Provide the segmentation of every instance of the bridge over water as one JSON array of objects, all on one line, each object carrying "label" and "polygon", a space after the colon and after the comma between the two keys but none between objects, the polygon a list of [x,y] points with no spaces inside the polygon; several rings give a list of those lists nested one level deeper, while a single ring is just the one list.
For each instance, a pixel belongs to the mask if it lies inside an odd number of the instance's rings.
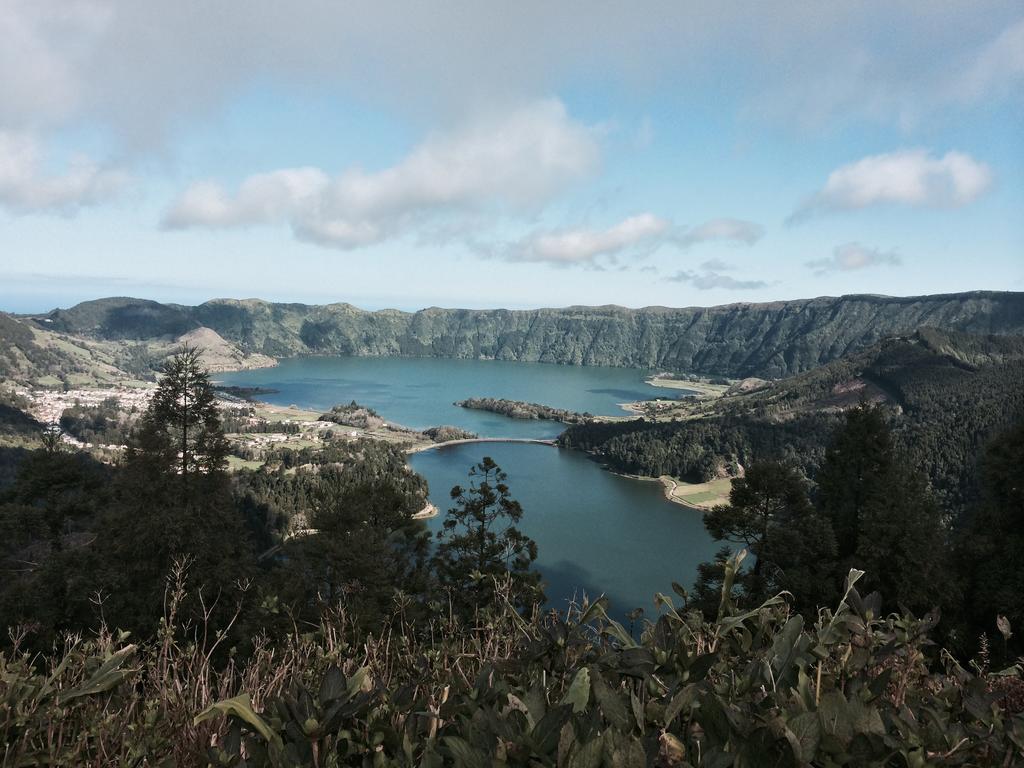
[{"label": "bridge over water", "polygon": [[410,454],[443,448],[455,445],[478,443],[519,443],[536,444],[552,446],[557,445],[556,441],[552,439],[518,438],[485,437],[483,438],[471,438],[454,440],[414,447],[406,452]]}]

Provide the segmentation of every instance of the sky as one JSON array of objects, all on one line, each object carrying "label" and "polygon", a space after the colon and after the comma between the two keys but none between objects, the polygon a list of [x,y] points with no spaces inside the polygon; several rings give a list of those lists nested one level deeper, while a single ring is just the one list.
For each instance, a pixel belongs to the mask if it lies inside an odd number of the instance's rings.
[{"label": "sky", "polygon": [[191,304],[222,296],[313,303],[348,302],[365,308],[710,305],[860,293],[911,295],[978,290],[1024,290],[1024,6],[1018,0],[797,2],[504,2],[269,0],[0,0],[0,310],[32,313],[104,296],[133,296]]}]

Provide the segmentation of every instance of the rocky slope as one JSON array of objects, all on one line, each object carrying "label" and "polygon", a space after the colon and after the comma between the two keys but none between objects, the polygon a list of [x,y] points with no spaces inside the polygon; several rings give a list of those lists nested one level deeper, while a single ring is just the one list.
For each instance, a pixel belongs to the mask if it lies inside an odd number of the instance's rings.
[{"label": "rocky slope", "polygon": [[428,308],[414,313],[391,310],[368,312],[344,303],[321,306],[273,303],[257,300],[216,300],[192,307],[123,298],[87,302],[34,319],[38,326],[76,336],[123,340],[181,336],[202,327],[211,329],[244,353],[283,357],[303,354],[480,358],[582,365],[605,365],[692,371],[734,377],[757,376],[775,378],[808,370],[894,334],[910,333],[922,326],[985,334],[1024,334],[1024,293],[976,292],[970,293],[901,298],[861,295],[757,304],[737,304],[706,308],[650,307],[636,310],[613,306],[513,311]]}]

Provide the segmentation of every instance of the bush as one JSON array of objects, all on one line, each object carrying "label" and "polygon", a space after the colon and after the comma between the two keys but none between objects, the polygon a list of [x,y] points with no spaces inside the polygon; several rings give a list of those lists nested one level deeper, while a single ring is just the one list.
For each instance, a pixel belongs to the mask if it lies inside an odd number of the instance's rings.
[{"label": "bush", "polygon": [[[0,656],[0,732],[16,764],[155,765],[311,766],[316,765],[480,766],[498,764],[561,766],[920,765],[1012,765],[1024,748],[1021,665],[994,673],[979,664],[969,670],[933,648],[927,638],[936,617],[878,616],[879,596],[861,596],[855,588],[861,573],[853,570],[837,610],[822,610],[812,626],[791,612],[783,595],[740,613],[728,598],[738,561],[727,563],[720,616],[711,622],[659,595],[664,613],[637,638],[608,616],[604,599],[572,611],[570,616],[521,616],[500,600],[465,623],[435,607],[434,617],[416,627],[405,622],[407,604],[397,596],[394,614],[371,633],[360,632],[341,612],[325,614],[318,629],[284,637],[275,648],[259,637],[249,659],[213,665],[216,634],[205,627],[175,627],[173,605],[158,642],[137,648],[107,634],[47,659],[41,672],[18,654]],[[509,585],[495,582],[499,596]]]}]

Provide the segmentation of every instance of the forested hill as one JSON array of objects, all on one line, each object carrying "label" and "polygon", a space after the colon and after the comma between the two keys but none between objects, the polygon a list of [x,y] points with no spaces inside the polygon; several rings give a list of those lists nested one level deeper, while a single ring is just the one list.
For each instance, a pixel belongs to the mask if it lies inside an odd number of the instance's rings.
[{"label": "forested hill", "polygon": [[958,509],[975,495],[976,461],[989,439],[1024,419],[1024,336],[975,335],[924,328],[911,335],[887,339],[808,372],[771,384],[760,390],[691,405],[685,421],[636,421],[571,426],[559,439],[563,446],[591,451],[617,471],[654,476],[668,474],[700,482],[719,475],[733,462],[746,465],[759,460],[785,459],[799,464],[812,475],[844,411],[864,400],[887,404],[896,441],[906,459],[925,474],[948,509]]},{"label": "forested hill", "polygon": [[691,371],[735,377],[757,376],[774,378],[808,370],[892,335],[910,333],[923,325],[978,334],[1024,334],[1024,293],[978,292],[903,298],[862,295],[704,308],[650,307],[636,310],[613,306],[530,310],[469,310],[430,308],[413,313],[390,310],[368,312],[346,304],[322,305],[278,304],[257,300],[215,300],[192,307],[125,298],[100,299],[36,318],[39,327],[72,335],[119,340],[176,337],[201,327],[210,328],[242,351],[280,357],[308,354],[480,358],[582,365],[604,365]]}]

